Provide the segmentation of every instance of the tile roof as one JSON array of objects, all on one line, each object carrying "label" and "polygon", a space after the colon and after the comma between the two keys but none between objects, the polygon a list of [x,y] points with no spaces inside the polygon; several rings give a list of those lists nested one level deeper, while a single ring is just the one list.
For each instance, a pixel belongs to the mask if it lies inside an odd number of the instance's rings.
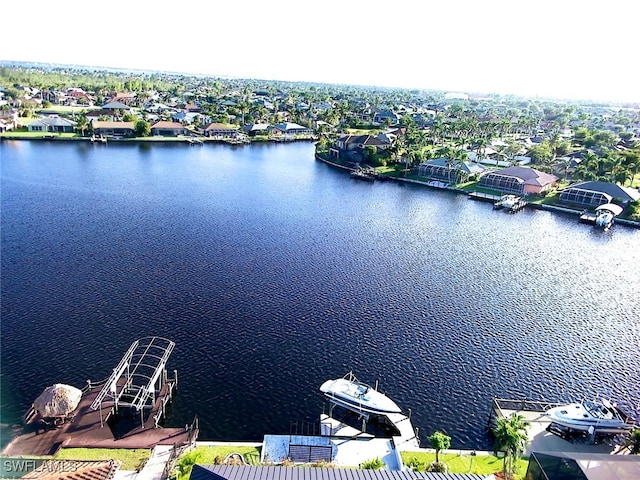
[{"label": "tile roof", "polygon": [[557,178],[556,176],[527,167],[516,166],[512,166],[491,173],[519,178],[523,180],[525,184],[534,185],[539,185],[541,186],[556,182]]},{"label": "tile roof", "polygon": [[207,126],[205,130],[207,131],[214,130],[227,130],[231,131],[232,130],[236,130],[236,127],[233,126],[228,124],[218,123],[211,123],[211,124]]},{"label": "tile roof", "polygon": [[176,122],[166,121],[159,121],[157,122],[151,126],[151,129],[156,129],[160,128],[167,129],[185,129],[185,127],[181,124]]},{"label": "tile roof", "polygon": [[134,122],[129,122],[107,121],[101,121],[93,120],[92,125],[94,129],[103,128],[107,128],[112,129],[116,128],[125,129],[125,128],[134,129],[135,127]]},{"label": "tile roof", "polygon": [[47,460],[34,470],[21,477],[21,479],[30,480],[37,479],[44,480],[112,480],[121,465],[120,461],[111,460],[99,461],[90,461],[58,460],[54,459],[52,460]]}]

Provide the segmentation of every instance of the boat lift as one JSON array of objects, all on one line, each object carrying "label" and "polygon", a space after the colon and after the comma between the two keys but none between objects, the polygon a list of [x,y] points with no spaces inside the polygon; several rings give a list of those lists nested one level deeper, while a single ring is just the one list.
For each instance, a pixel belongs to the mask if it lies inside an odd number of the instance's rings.
[{"label": "boat lift", "polygon": [[144,429],[144,407],[152,407],[156,401],[156,396],[167,382],[166,364],[175,346],[173,341],[160,337],[146,337],[133,342],[101,389],[91,405],[91,409],[100,411],[101,427],[105,419],[102,414],[102,405],[105,401],[110,403],[111,410],[116,416],[120,407],[131,407],[140,413],[141,425]]}]

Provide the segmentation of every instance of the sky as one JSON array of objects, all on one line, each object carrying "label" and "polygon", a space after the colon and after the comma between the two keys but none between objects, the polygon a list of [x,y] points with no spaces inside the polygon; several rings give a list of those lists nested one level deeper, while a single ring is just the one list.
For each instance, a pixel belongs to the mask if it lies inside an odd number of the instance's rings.
[{"label": "sky", "polygon": [[0,59],[191,73],[233,77],[414,88],[473,93],[495,93],[558,98],[640,102],[640,3],[636,0],[603,0],[586,2],[573,0],[365,0],[279,0],[275,2],[251,0],[183,0],[179,1],[145,0],[32,0],[28,2],[2,2]]}]

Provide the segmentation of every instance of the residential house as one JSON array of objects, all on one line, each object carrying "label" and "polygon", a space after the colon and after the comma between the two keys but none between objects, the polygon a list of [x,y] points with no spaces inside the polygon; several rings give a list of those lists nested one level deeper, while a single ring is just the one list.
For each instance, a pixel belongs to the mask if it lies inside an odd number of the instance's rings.
[{"label": "residential house", "polygon": [[512,166],[506,168],[494,171],[481,176],[479,184],[481,186],[498,190],[502,192],[522,195],[531,194],[544,194],[553,188],[556,184],[558,179],[556,176],[539,171],[528,167],[516,166]]},{"label": "residential house", "polygon": [[181,124],[176,122],[168,121],[159,121],[151,126],[151,136],[171,136],[188,135],[188,130]]},{"label": "residential house", "polygon": [[207,137],[211,137],[217,139],[236,139],[239,135],[239,131],[237,127],[233,125],[218,123],[212,123],[204,129],[204,135]]},{"label": "residential house", "polygon": [[418,175],[424,177],[448,183],[459,183],[466,180],[473,175],[480,175],[486,171],[486,167],[480,164],[474,162],[468,161],[461,162],[457,160],[451,162],[446,158],[439,158],[422,162],[418,167]]},{"label": "residential house", "polygon": [[370,135],[347,135],[337,139],[336,146],[338,150],[347,150],[362,149],[367,146],[374,146],[380,149],[386,149],[391,145],[382,138]]},{"label": "residential house", "polygon": [[19,127],[20,123],[19,110],[10,108],[6,110],[0,110],[0,132],[5,132]]},{"label": "residential house", "polygon": [[11,120],[0,118],[0,133],[7,132],[7,131],[12,130],[16,128],[16,124]]},{"label": "residential house", "polygon": [[271,130],[271,135],[277,136],[290,137],[298,135],[309,135],[313,134],[313,130],[307,127],[295,123],[287,122],[285,123],[280,123],[273,126]]},{"label": "residential house", "polygon": [[251,136],[264,135],[268,135],[271,128],[270,124],[262,123],[246,125],[243,128],[248,135]]},{"label": "residential house", "polygon": [[57,116],[53,115],[33,120],[27,127],[29,132],[44,132],[67,133],[73,133],[76,122]]},{"label": "residential house", "polygon": [[85,116],[88,122],[90,123],[95,120],[106,119],[112,121],[117,121],[120,117],[120,116],[117,110],[101,109],[96,110],[92,110],[86,113]]},{"label": "residential house", "polygon": [[358,163],[364,159],[364,152],[366,147],[375,147],[379,150],[385,150],[392,145],[379,136],[365,135],[347,135],[337,139],[335,146],[330,147],[330,155],[335,158],[344,159],[356,163]]},{"label": "residential house", "polygon": [[181,123],[185,125],[193,124],[196,119],[201,115],[195,112],[179,111],[171,114],[171,119],[175,122]]},{"label": "residential house", "polygon": [[394,112],[390,110],[382,110],[380,111],[376,111],[373,118],[373,122],[380,125],[388,123],[390,125],[397,125],[400,121],[400,116]]},{"label": "residential house", "polygon": [[116,111],[121,113],[121,114],[130,112],[132,111],[131,107],[123,103],[116,101],[112,101],[114,102],[109,102],[103,105],[101,108],[105,110],[108,110],[116,112]]},{"label": "residential house", "polygon": [[92,123],[93,130],[95,135],[107,136],[108,137],[129,137],[134,135],[135,131],[135,123],[133,122],[96,121],[95,119]]},{"label": "residential house", "polygon": [[621,206],[625,206],[640,199],[640,192],[634,189],[620,186],[614,183],[599,181],[588,181],[572,185],[564,189],[559,196],[560,200],[577,206],[586,208],[595,207],[608,203],[615,203]]},{"label": "residential house", "polygon": [[116,103],[123,104],[128,106],[132,106],[137,104],[138,100],[136,92],[118,92],[109,98],[108,103]]},{"label": "residential house", "polygon": [[67,104],[72,105],[82,105],[93,106],[96,98],[79,87],[71,87],[66,90],[65,94],[66,98],[65,99]]}]

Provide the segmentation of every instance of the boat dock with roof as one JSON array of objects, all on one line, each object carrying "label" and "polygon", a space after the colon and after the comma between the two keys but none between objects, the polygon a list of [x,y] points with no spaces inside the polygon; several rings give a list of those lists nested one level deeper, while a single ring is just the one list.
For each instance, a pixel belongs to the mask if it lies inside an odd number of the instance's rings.
[{"label": "boat dock with roof", "polygon": [[3,451],[3,455],[53,455],[60,447],[113,448],[152,448],[157,445],[182,445],[194,442],[198,434],[198,421],[196,417],[192,425],[179,428],[165,428],[160,425],[177,387],[177,371],[172,379],[167,376],[166,364],[175,345],[172,341],[159,337],[148,337],[134,341],[107,379],[99,382],[87,382],[78,405],[63,421],[51,424],[32,407],[25,416],[25,425],[20,433]]}]

